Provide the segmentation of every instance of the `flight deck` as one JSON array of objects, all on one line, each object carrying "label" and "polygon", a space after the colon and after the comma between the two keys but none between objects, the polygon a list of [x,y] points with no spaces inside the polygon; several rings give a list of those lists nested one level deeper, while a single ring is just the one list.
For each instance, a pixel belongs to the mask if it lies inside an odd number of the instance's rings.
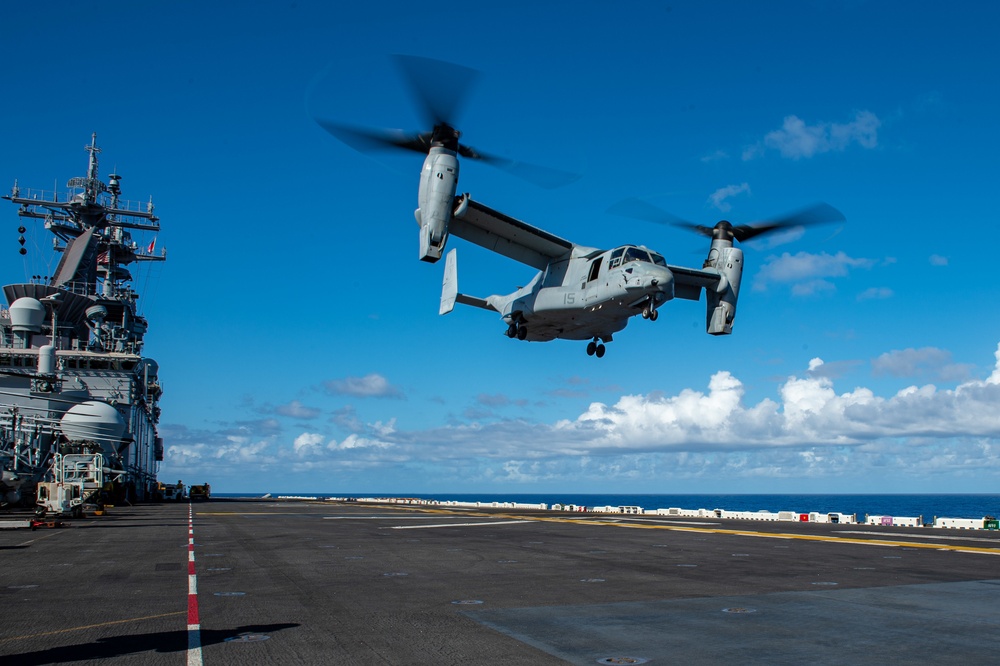
[{"label": "flight deck", "polygon": [[209,502],[114,507],[106,516],[70,521],[63,528],[0,531],[0,549],[7,564],[0,573],[0,602],[7,611],[0,633],[0,660],[21,664],[84,663],[107,659],[124,664],[667,664],[736,661],[779,664],[994,663],[1000,589],[1000,534],[994,531],[738,521],[654,516],[568,514],[551,511],[444,508],[313,501],[213,500]]}]

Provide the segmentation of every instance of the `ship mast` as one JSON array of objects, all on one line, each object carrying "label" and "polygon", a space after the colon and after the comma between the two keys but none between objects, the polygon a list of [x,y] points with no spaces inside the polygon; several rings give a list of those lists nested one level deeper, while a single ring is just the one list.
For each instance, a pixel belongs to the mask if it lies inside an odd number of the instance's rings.
[{"label": "ship mast", "polygon": [[89,154],[87,176],[70,178],[67,184],[68,193],[61,201],[58,193],[35,190],[24,190],[15,185],[10,196],[2,197],[20,205],[18,213],[21,218],[44,220],[45,228],[56,236],[54,250],[62,254],[54,275],[42,287],[54,288],[46,291],[68,292],[90,299],[96,315],[114,323],[119,332],[115,340],[103,339],[98,328],[90,344],[99,350],[139,353],[147,323],[136,311],[138,295],[131,286],[132,276],[127,267],[134,263],[166,260],[166,250],[154,254],[156,238],[148,247],[140,247],[129,232],[136,230],[158,232],[160,228],[151,198],[147,203],[121,199],[121,175],[111,173],[107,184],[99,178],[99,149],[94,132],[91,143],[84,148]]}]

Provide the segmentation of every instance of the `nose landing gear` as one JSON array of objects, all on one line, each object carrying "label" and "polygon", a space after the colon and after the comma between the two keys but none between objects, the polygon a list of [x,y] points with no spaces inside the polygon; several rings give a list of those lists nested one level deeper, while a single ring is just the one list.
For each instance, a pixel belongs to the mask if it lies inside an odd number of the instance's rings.
[{"label": "nose landing gear", "polygon": [[586,350],[588,356],[597,356],[597,358],[602,358],[605,354],[606,349],[604,344],[600,344],[595,340],[588,343]]},{"label": "nose landing gear", "polygon": [[644,306],[641,314],[644,319],[648,319],[651,321],[656,321],[658,317],[658,311],[649,305]]}]

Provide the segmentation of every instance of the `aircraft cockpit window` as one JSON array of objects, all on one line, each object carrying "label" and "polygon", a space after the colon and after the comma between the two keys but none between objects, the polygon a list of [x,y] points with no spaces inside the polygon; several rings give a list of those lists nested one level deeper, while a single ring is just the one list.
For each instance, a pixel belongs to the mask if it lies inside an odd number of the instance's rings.
[{"label": "aircraft cockpit window", "polygon": [[628,247],[625,253],[624,262],[637,261],[651,263],[648,252],[635,247]]},{"label": "aircraft cockpit window", "polygon": [[654,264],[665,267],[667,265],[663,256],[658,254],[654,252],[650,252]]},{"label": "aircraft cockpit window", "polygon": [[622,256],[624,252],[625,248],[623,247],[619,247],[612,251],[609,262],[609,268],[613,269],[619,266],[622,262]]}]

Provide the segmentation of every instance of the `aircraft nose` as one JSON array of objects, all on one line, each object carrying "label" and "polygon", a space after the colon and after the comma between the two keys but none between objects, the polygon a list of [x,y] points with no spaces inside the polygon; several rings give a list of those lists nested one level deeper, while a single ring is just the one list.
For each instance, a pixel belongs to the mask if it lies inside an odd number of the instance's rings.
[{"label": "aircraft nose", "polygon": [[674,291],[675,285],[673,273],[665,267],[657,266],[653,266],[649,273],[648,284],[647,288],[651,291],[655,290],[659,294],[655,297],[657,302],[673,299],[675,295]]},{"label": "aircraft nose", "polygon": [[672,291],[673,287],[674,277],[671,271],[665,267],[655,266],[649,270],[649,282],[650,286],[656,287],[663,291]]}]

